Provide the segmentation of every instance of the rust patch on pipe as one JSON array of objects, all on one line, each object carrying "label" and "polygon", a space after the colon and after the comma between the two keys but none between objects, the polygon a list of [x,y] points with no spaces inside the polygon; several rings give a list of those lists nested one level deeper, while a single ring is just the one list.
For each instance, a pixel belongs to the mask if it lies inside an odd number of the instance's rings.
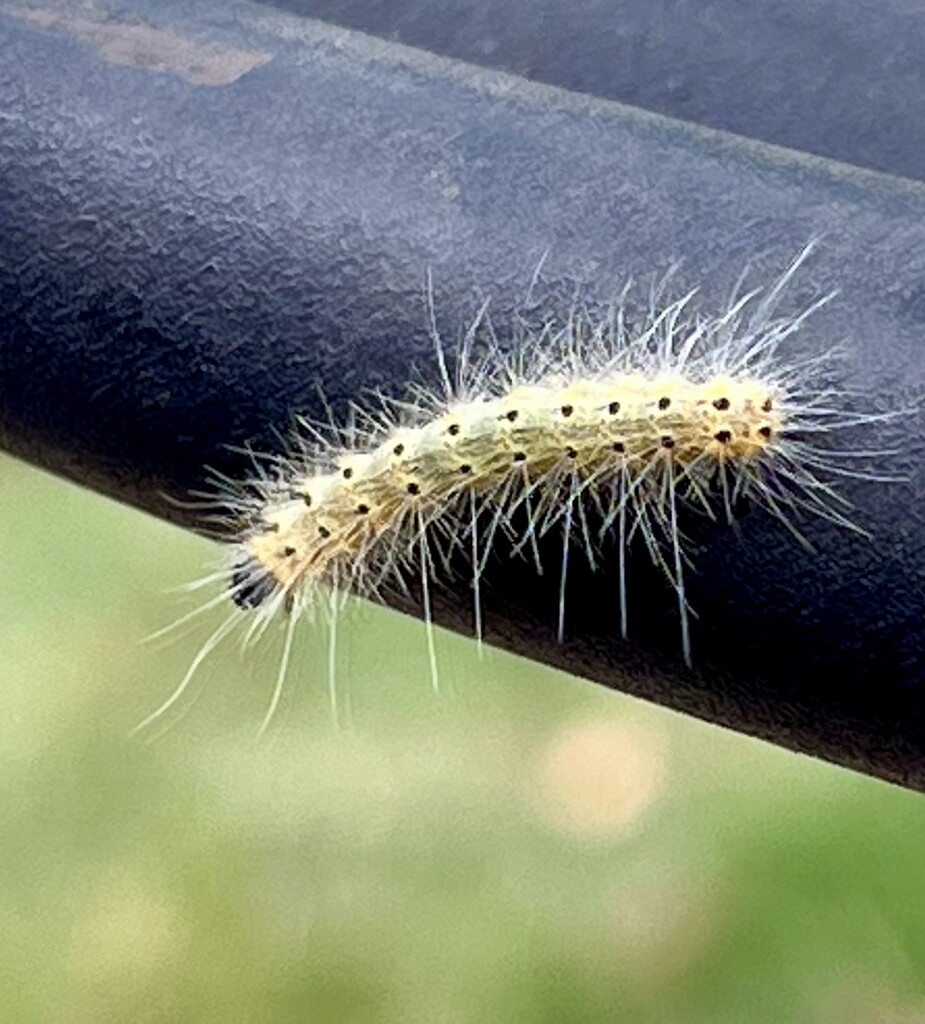
[{"label": "rust patch on pipe", "polygon": [[195,85],[206,86],[221,86],[230,84],[248,72],[268,62],[272,55],[264,51],[239,49],[214,43],[204,44],[179,34],[175,31],[140,23],[118,22],[104,12],[73,11],[59,8],[14,7],[6,9],[12,14],[40,27],[64,32],[92,47],[104,59],[114,64],[138,68],[159,73],[172,73]]}]

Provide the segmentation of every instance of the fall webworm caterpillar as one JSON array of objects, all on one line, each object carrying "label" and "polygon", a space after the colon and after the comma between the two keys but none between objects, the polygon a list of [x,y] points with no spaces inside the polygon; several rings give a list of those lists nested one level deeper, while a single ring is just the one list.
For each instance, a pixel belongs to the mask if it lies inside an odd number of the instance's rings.
[{"label": "fall webworm caterpillar", "polygon": [[[219,480],[214,519],[238,531],[229,562],[203,583],[223,580],[236,607],[203,646],[178,688],[138,729],[155,721],[181,698],[204,659],[249,616],[244,643],[257,639],[281,610],[289,614],[283,651],[262,732],[272,720],[285,682],[295,625],[304,616],[322,612],[329,624],[329,688],[336,718],[335,653],[337,615],[349,595],[377,596],[387,587],[418,579],[434,688],[439,686],[431,610],[431,586],[462,556],[471,574],[475,639],[482,638],[481,585],[488,555],[498,545],[543,567],[537,540],[554,529],[561,535],[558,635],[565,633],[568,563],[578,547],[594,565],[605,537],[616,539],[615,630],[629,636],[626,556],[631,544],[645,548],[676,594],[682,659],[690,666],[692,655],[685,573],[690,569],[680,519],[690,509],[731,523],[742,500],[764,508],[806,546],[797,519],[807,513],[862,534],[829,478],[896,479],[879,468],[884,452],[832,450],[840,430],[884,418],[847,407],[845,390],[830,380],[835,351],[795,360],[780,348],[833,294],[826,294],[789,317],[776,314],[780,297],[814,246],[810,242],[771,287],[743,292],[744,272],[724,309],[711,316],[695,307],[695,291],[663,303],[664,277],[653,290],[639,324],[628,318],[626,288],[603,314],[576,305],[564,316],[532,325],[521,319],[515,341],[501,344],[482,309],[466,333],[451,369],[431,312],[437,383],[412,385],[403,399],[380,395],[374,408],[357,403],[344,425],[301,422],[285,453],[253,457],[254,475],[246,481]],[[225,599],[222,594],[179,622]]]}]

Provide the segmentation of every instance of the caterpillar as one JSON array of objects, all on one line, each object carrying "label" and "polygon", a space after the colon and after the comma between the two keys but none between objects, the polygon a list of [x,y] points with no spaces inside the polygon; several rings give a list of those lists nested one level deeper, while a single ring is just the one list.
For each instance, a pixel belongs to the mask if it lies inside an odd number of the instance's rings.
[{"label": "caterpillar", "polygon": [[855,533],[864,533],[830,479],[840,474],[874,481],[893,478],[859,464],[848,468],[833,456],[871,456],[871,452],[831,452],[831,440],[844,428],[879,417],[846,410],[843,390],[825,374],[835,351],[795,361],[780,349],[833,294],[823,295],[792,316],[776,315],[780,297],[813,248],[811,241],[769,288],[744,291],[744,272],[726,306],[711,316],[695,305],[696,290],[662,303],[665,279],[653,289],[640,322],[628,316],[628,285],[603,313],[575,304],[565,316],[521,327],[514,341],[500,342],[482,306],[451,363],[437,330],[429,277],[427,291],[438,384],[418,383],[404,397],[378,396],[373,406],[356,403],[343,426],[300,420],[286,452],[254,458],[254,474],[246,481],[218,478],[217,519],[238,534],[219,573],[235,608],[203,648],[175,693],[139,729],[178,701],[200,663],[248,613],[252,618],[244,640],[256,638],[281,611],[290,616],[275,690],[262,729],[270,723],[284,684],[295,622],[322,607],[330,626],[329,684],[334,708],[334,662],[337,612],[348,595],[375,596],[416,576],[420,584],[434,689],[439,687],[431,614],[431,585],[462,556],[471,575],[475,637],[482,641],[481,587],[489,553],[499,549],[533,560],[542,573],[539,539],[554,530],[560,533],[558,637],[565,636],[568,562],[578,548],[595,564],[605,537],[615,541],[615,629],[628,639],[627,551],[637,543],[646,550],[676,595],[680,656],[689,667],[693,660],[685,574],[692,567],[684,546],[681,517],[694,511],[732,523],[742,501],[764,508],[809,548],[797,524],[800,514],[815,515]]}]

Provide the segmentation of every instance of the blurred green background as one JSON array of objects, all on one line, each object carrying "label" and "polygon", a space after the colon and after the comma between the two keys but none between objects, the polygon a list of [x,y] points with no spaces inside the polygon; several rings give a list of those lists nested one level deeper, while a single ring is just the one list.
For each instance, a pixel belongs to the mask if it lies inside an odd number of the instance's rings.
[{"label": "blurred green background", "polygon": [[384,610],[358,606],[340,624],[339,685],[344,721],[335,729],[327,698],[324,629],[303,625],[281,709],[262,742],[254,738],[271,692],[281,631],[243,660],[232,643],[210,660],[164,729],[131,740],[126,734],[170,693],[223,611],[174,637],[142,645],[141,639],[189,609],[194,597],[170,591],[208,570],[216,551],[208,543],[4,458],[0,463],[2,566],[0,577],[0,815],[0,1020],[7,1022],[561,1022],[826,1022],[852,1024],[925,1022],[925,798],[725,732],[494,651],[480,660],[471,641],[437,631],[444,692],[432,694],[422,625]]}]

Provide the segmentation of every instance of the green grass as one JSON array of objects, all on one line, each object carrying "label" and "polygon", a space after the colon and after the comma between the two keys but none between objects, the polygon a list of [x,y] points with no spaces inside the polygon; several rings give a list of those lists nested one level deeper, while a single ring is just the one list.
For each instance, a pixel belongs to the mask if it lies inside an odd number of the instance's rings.
[{"label": "green grass", "polygon": [[200,540],[5,459],[0,462],[0,760],[0,1020],[14,1022],[376,1022],[627,1022],[902,1024],[925,1021],[925,902],[922,898],[925,799],[664,711],[494,651],[480,661],[470,641],[437,632],[445,692],[432,694],[422,626],[381,609],[353,609],[341,626],[339,688],[347,721],[335,730],[327,704],[324,633],[304,626],[281,711],[262,743],[253,739],[270,694],[280,635],[244,661],[232,647],[213,658],[167,732],[150,745],[126,733],[173,689],[216,617],[177,639],[144,645],[139,641],[190,606],[170,590],[205,570],[214,551]]}]

